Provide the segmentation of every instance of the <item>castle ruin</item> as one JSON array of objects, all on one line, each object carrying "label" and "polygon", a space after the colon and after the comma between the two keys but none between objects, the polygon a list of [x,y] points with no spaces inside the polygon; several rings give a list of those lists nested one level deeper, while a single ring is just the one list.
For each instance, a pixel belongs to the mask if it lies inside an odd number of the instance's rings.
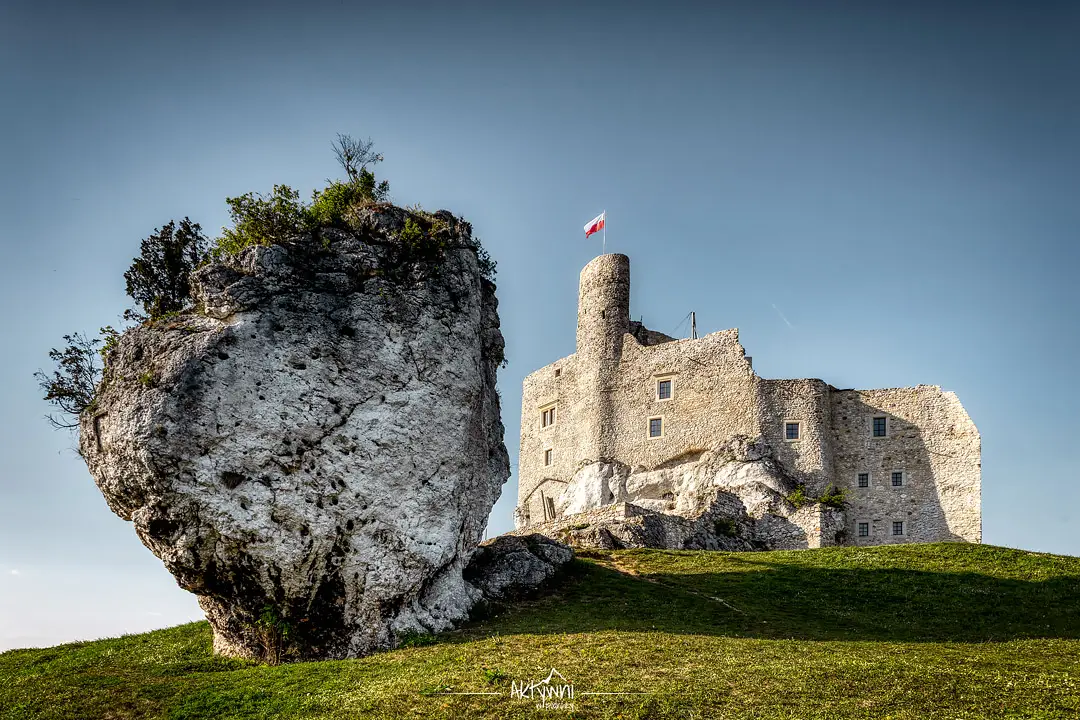
[{"label": "castle ruin", "polygon": [[[527,376],[523,388],[517,529],[567,535],[570,529],[605,528],[592,542],[614,546],[640,544],[671,547],[768,548],[940,541],[981,542],[981,442],[978,430],[954,393],[932,386],[871,390],[838,389],[818,379],[772,380],[757,376],[739,341],[737,328],[694,339],[674,339],[629,320],[630,261],[624,254],[604,254],[591,261],[580,274],[576,352]],[[651,540],[629,542],[618,527],[659,521]],[[835,489],[843,490],[843,502],[836,502]]]}]

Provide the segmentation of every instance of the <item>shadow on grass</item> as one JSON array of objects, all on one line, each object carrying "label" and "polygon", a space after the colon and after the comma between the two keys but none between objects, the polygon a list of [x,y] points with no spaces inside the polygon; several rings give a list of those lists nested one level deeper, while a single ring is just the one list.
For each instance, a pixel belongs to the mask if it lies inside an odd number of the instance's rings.
[{"label": "shadow on grass", "polygon": [[575,560],[549,596],[506,608],[470,625],[459,637],[462,642],[490,633],[582,633],[602,631],[654,631],[667,633],[778,639],[925,642],[994,642],[1030,638],[1080,639],[1080,576],[1059,576],[1043,581],[1010,580],[971,572],[938,572],[903,569],[834,569],[760,563],[728,557],[727,564],[757,566],[746,570],[690,574],[661,573],[633,575],[593,562]]}]

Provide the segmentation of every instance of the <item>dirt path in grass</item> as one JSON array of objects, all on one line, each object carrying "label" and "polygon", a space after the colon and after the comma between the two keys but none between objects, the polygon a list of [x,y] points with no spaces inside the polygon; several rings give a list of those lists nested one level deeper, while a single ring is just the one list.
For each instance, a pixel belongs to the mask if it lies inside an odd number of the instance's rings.
[{"label": "dirt path in grass", "polygon": [[737,613],[747,615],[744,611],[732,605],[722,598],[698,592],[679,585],[660,581],[652,577],[640,574],[635,567],[612,555],[597,555],[591,557],[622,574],[660,586],[698,597],[724,606]]}]

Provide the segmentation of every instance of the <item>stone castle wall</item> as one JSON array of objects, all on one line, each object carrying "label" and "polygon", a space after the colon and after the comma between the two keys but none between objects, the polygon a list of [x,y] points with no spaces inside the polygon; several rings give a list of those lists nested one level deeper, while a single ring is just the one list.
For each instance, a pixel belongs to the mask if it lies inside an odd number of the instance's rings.
[{"label": "stone castle wall", "polygon": [[[807,379],[797,380],[764,380],[760,381],[761,392],[759,402],[762,408],[762,422],[758,430],[775,453],[778,460],[797,481],[804,483],[809,494],[820,495],[832,481],[832,474],[830,385],[820,380]],[[800,422],[800,438],[791,442],[785,438],[785,426],[788,421]]]},{"label": "stone castle wall", "polygon": [[[641,471],[687,463],[738,435],[764,438],[787,475],[817,497],[831,484],[846,490],[850,506],[843,516],[846,542],[862,544],[940,540],[981,541],[980,480],[980,440],[977,430],[955,395],[931,386],[873,391],[837,390],[819,379],[767,380],[756,375],[733,328],[696,339],[673,340],[629,321],[630,266],[626,255],[602,255],[583,268],[580,280],[577,352],[527,376],[523,388],[517,524],[522,527],[559,519],[554,503],[579,468],[596,461],[613,461]],[[887,417],[887,437],[872,437],[873,417]],[[658,399],[657,382],[661,379],[672,380],[672,399]],[[663,435],[649,437],[649,419],[662,418]],[[785,422],[800,423],[799,439],[785,437]],[[542,426],[542,410],[555,406],[555,424]],[[870,488],[858,488],[859,472],[870,472]],[[902,486],[891,485],[892,471],[904,472]],[[902,535],[893,535],[893,522],[904,522]],[[869,523],[868,535],[859,537],[859,523]]]},{"label": "stone castle wall", "polygon": [[[981,442],[977,429],[953,392],[943,392],[939,387],[922,385],[914,388],[860,391],[848,390],[832,392],[834,467],[834,482],[848,492],[847,535],[853,544],[873,544],[946,540],[981,542]],[[886,417],[886,437],[872,437],[873,417]],[[904,521],[904,534],[892,535],[892,522]],[[869,473],[869,488],[858,487],[859,473]],[[858,523],[868,523],[869,537],[858,536]],[[893,486],[892,472],[903,472],[900,486]]]}]

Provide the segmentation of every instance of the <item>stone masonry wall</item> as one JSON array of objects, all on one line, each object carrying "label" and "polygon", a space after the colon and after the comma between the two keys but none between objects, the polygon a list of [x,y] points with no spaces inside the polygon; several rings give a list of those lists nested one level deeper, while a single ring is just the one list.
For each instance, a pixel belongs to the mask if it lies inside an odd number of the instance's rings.
[{"label": "stone masonry wall", "polygon": [[[939,387],[922,385],[912,388],[861,391],[849,390],[832,392],[834,471],[836,485],[845,488],[850,505],[846,512],[848,541],[856,545],[945,540],[981,541],[981,442],[978,431],[954,393],[942,391]],[[886,417],[886,437],[873,437],[874,417]],[[858,488],[858,473],[869,473],[869,488]],[[869,523],[869,536],[859,537],[859,523]],[[893,522],[904,522],[902,535],[893,535]],[[903,472],[900,486],[893,486],[892,472]]]},{"label": "stone masonry wall", "polygon": [[[797,481],[804,483],[809,494],[816,496],[822,493],[832,481],[833,460],[831,450],[832,430],[830,396],[830,385],[820,380],[804,379],[800,380],[761,380],[761,401],[764,411],[761,433],[775,453],[777,459]],[[785,432],[786,422],[796,422],[800,424],[799,440],[787,440]]]},{"label": "stone masonry wall", "polygon": [[[714,448],[736,434],[755,435],[760,423],[761,411],[758,401],[758,380],[746,360],[735,329],[710,334],[698,340],[682,340],[643,348],[631,335],[624,336],[622,360],[609,388],[600,388],[612,396],[613,417],[606,418],[604,446],[610,449],[611,456],[631,467],[649,469]],[[657,381],[661,378],[672,380],[671,400],[657,400]],[[658,438],[649,438],[649,418],[662,418],[663,435]]]},{"label": "stone masonry wall", "polygon": [[[519,527],[526,517],[531,524],[545,520],[544,498],[558,496],[580,464],[597,445],[598,428],[592,421],[589,405],[592,399],[590,375],[582,375],[573,355],[529,375],[524,381],[521,423],[521,444],[518,464],[519,494],[517,515]],[[556,423],[546,428],[541,426],[541,408],[556,405]],[[552,450],[550,467],[544,465],[544,452],[548,449]]]}]

